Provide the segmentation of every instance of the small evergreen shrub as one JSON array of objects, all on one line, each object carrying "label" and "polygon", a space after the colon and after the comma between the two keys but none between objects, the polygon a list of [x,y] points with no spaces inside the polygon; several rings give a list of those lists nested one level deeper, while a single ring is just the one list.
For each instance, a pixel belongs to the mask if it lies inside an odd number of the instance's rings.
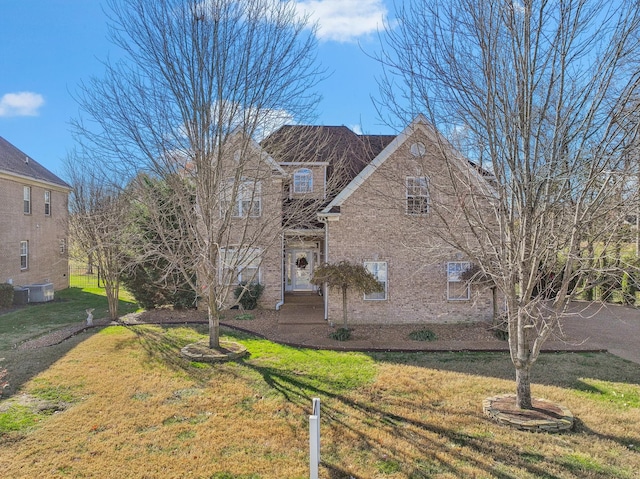
[{"label": "small evergreen shrub", "polygon": [[351,337],[352,330],[348,328],[341,327],[336,330],[336,331],[333,332],[328,336],[332,339],[340,341],[346,341],[350,339]]},{"label": "small evergreen shrub", "polygon": [[239,314],[234,317],[235,320],[253,320],[255,316],[249,313],[245,313],[243,314]]},{"label": "small evergreen shrub", "polygon": [[503,313],[496,318],[493,328],[493,332],[495,337],[506,342],[509,338],[509,328],[508,319],[506,313]]},{"label": "small evergreen shrub", "polygon": [[428,329],[420,329],[422,330],[413,331],[409,334],[409,338],[416,341],[432,341],[437,339],[436,334],[432,331]]},{"label": "small evergreen shrub", "polygon": [[6,283],[0,283],[0,307],[9,307],[13,304],[14,292],[14,288],[12,284]]},{"label": "small evergreen shrub", "polygon": [[171,304],[175,309],[187,309],[196,307],[196,293],[177,275],[168,278],[162,282],[157,280],[160,274],[158,270],[151,265],[136,265],[132,270],[122,276],[122,282],[125,287],[134,297],[139,305],[143,308],[148,310]]},{"label": "small evergreen shrub", "polygon": [[508,330],[499,328],[494,330],[494,336],[500,340],[507,341],[509,338],[509,334]]},{"label": "small evergreen shrub", "polygon": [[622,282],[621,287],[622,291],[623,303],[627,305],[635,305],[636,301],[636,293],[638,290],[638,286],[635,278],[633,274],[628,272],[624,272],[622,278]]},{"label": "small evergreen shrub", "polygon": [[258,301],[261,296],[264,289],[264,285],[253,282],[252,283],[242,282],[235,288],[234,293],[235,298],[245,310],[252,310],[257,307]]}]

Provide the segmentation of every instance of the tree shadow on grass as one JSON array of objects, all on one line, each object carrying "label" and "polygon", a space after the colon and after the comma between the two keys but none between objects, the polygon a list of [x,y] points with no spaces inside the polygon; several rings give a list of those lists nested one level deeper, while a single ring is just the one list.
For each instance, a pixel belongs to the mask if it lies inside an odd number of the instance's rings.
[{"label": "tree shadow on grass", "polygon": [[2,352],[4,361],[0,362],[0,367],[8,369],[8,385],[1,397],[5,399],[19,392],[23,385],[42,372],[46,370],[63,357],[71,350],[97,332],[97,329],[92,329],[76,335],[56,345],[35,349],[28,349],[22,350],[14,349]]},{"label": "tree shadow on grass", "polygon": [[[259,373],[270,388],[282,395],[285,399],[310,412],[312,397],[322,398],[322,429],[333,429],[333,437],[357,437],[351,449],[365,451],[383,468],[385,464],[395,464],[412,479],[428,478],[435,474],[451,474],[457,477],[465,477],[466,472],[457,464],[467,464],[501,479],[514,479],[520,476],[499,470],[501,464],[510,464],[540,478],[558,479],[541,465],[532,464],[525,458],[514,460],[514,444],[496,438],[478,437],[430,422],[395,414],[375,405],[375,402],[367,403],[315,386],[312,380],[277,368],[264,366],[245,361],[245,366]],[[323,453],[323,466],[331,478],[341,479],[359,478],[356,474],[343,467],[337,453],[337,445],[322,444],[328,451]],[[403,449],[422,450],[435,439],[454,445],[436,454],[426,452],[418,458]],[[394,445],[384,444],[378,439],[381,430],[394,438]],[[473,412],[468,412],[476,422],[487,422],[485,417]],[[494,466],[477,459],[477,457],[492,458]],[[451,457],[448,461],[442,459],[443,452]],[[466,452],[463,447],[474,451],[478,456]],[[422,405],[420,413],[428,413]]]},{"label": "tree shadow on grass", "polygon": [[[566,353],[542,353],[532,369],[531,374],[533,383],[574,389],[579,389],[582,383],[581,378],[587,378],[636,385],[640,385],[640,365],[608,353],[578,352],[568,352]],[[507,380],[515,380],[515,369],[508,352],[413,352],[409,353],[368,353],[376,361],[455,372]]]},{"label": "tree shadow on grass", "polygon": [[[466,416],[472,429],[460,427],[461,422],[452,422],[451,427],[442,419],[443,409],[436,404],[415,406],[409,397],[377,395],[375,388],[364,396],[340,387],[340,381],[324,381],[303,370],[251,358],[235,362],[235,367],[215,366],[201,369],[179,355],[179,350],[188,338],[167,334],[167,327],[143,327],[131,327],[136,336],[130,340],[138,343],[147,351],[148,361],[157,362],[186,374],[204,388],[213,376],[224,372],[230,379],[248,382],[252,388],[267,389],[295,406],[302,414],[311,412],[311,398],[322,398],[322,429],[334,438],[349,438],[346,444],[339,439],[323,443],[322,464],[328,477],[335,479],[359,478],[358,473],[343,464],[358,458],[369,461],[383,473],[385,468],[398,468],[412,479],[420,479],[442,474],[463,477],[469,472],[464,467],[472,467],[491,477],[514,479],[525,473],[537,477],[552,479],[575,473],[576,465],[561,456],[547,457],[524,448],[512,438],[519,433],[531,438],[531,432],[500,433],[500,428],[484,417],[478,409],[450,412],[459,416]],[[375,354],[375,360],[496,377],[496,361],[509,362],[508,355],[504,358],[480,355],[481,361],[470,355],[461,360],[448,359],[431,364],[434,358],[425,359],[420,356],[384,355]],[[584,433],[628,447],[636,439],[629,437],[610,437],[590,430],[579,423],[576,433]],[[488,435],[476,434],[474,425],[493,431]],[[568,378],[556,378],[550,384],[567,386]],[[229,333],[237,339],[245,339],[251,336]],[[198,326],[196,333],[206,333],[206,327]],[[592,371],[588,360],[582,367],[587,371]],[[381,439],[381,433],[394,441]],[[604,474],[592,477],[616,477]],[[395,411],[412,411],[400,415]],[[307,350],[292,349],[310,354]],[[569,368],[575,376],[577,370]]]}]

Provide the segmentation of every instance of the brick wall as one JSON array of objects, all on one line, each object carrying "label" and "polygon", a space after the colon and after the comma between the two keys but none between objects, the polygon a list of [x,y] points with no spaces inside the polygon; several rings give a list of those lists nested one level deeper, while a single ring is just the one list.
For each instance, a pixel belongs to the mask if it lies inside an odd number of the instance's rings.
[{"label": "brick wall", "polygon": [[[490,320],[492,313],[491,295],[489,290],[472,287],[470,301],[453,301],[447,299],[447,261],[464,261],[464,256],[440,238],[449,233],[467,235],[454,199],[450,176],[438,154],[438,147],[418,131],[398,148],[341,206],[339,221],[328,221],[329,262],[336,262],[344,259],[362,264],[366,261],[387,261],[388,286],[387,300],[365,301],[362,294],[351,292],[349,296],[349,320],[354,323],[397,323],[462,322]],[[428,176],[429,182],[430,211],[425,216],[415,216],[406,214],[406,193],[405,180],[407,176]],[[338,323],[341,319],[342,300],[339,291],[329,291],[329,318]],[[427,153],[418,159],[410,153],[410,145],[419,141],[426,145]]]},{"label": "brick wall", "polygon": [[[0,282],[5,282],[11,279],[15,285],[20,285],[46,282],[52,282],[56,291],[69,287],[68,268],[68,192],[60,188],[47,185],[38,182],[19,179],[12,179],[4,175],[0,180]],[[29,241],[28,269],[22,270],[20,266],[20,241]],[[23,203],[23,186],[31,186],[31,214],[24,214]],[[45,215],[44,196],[46,190],[51,192],[50,216]]]},{"label": "brick wall", "polygon": [[[240,160],[228,154],[224,170],[229,172],[229,178],[233,177],[240,162],[243,172],[241,176],[255,184],[260,183],[260,216],[256,217],[246,216],[232,219],[229,227],[220,245],[221,248],[236,246],[241,246],[251,248],[257,248],[261,250],[260,281],[265,287],[259,303],[261,307],[272,309],[281,298],[282,274],[282,217],[283,177],[273,172],[273,166],[262,159],[259,151],[250,146],[245,148],[232,142],[228,147],[230,151],[237,151],[240,147],[243,153]],[[228,297],[225,302],[228,306],[233,300],[233,291],[236,285],[235,281],[229,285]]]}]

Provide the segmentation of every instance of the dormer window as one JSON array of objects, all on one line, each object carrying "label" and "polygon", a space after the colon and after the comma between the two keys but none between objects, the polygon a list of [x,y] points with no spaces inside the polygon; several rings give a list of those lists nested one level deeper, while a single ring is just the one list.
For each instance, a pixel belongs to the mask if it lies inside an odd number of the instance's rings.
[{"label": "dormer window", "polygon": [[311,193],[313,190],[313,175],[311,170],[306,168],[302,168],[297,170],[294,174],[293,179],[293,189],[294,193],[298,194]]}]

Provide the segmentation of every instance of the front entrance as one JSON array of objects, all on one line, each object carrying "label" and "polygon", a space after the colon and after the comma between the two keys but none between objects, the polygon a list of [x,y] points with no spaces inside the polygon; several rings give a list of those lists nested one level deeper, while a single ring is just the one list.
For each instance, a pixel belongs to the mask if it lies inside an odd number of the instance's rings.
[{"label": "front entrance", "polygon": [[317,261],[317,251],[309,249],[294,249],[287,252],[287,291],[312,291],[316,289],[311,283],[311,279],[313,275],[314,268]]}]

